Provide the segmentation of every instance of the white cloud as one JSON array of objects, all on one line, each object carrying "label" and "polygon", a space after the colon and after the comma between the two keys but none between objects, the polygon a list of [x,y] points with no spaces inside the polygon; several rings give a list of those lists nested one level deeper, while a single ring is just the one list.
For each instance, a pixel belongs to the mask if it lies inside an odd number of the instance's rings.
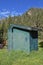
[{"label": "white cloud", "polygon": [[5,14],[7,15],[4,15],[4,17],[8,17],[10,15]]},{"label": "white cloud", "polygon": [[2,17],[3,18],[4,17],[8,17],[10,13],[10,11],[6,10],[7,11],[3,10],[1,11],[0,12],[0,19]]},{"label": "white cloud", "polygon": [[21,13],[16,11],[12,11],[11,14],[12,15],[16,15],[17,16],[23,14]]},{"label": "white cloud", "polygon": [[2,11],[8,11],[6,9],[2,9]]},{"label": "white cloud", "polygon": [[3,12],[4,11],[0,12],[0,14],[5,15],[5,14],[9,14],[11,12],[7,11]]},{"label": "white cloud", "polygon": [[8,17],[10,14],[13,18],[13,16],[17,16],[23,14],[17,11],[12,10],[14,11],[9,11],[5,9],[4,8],[1,12],[0,10],[0,16],[3,17]]}]

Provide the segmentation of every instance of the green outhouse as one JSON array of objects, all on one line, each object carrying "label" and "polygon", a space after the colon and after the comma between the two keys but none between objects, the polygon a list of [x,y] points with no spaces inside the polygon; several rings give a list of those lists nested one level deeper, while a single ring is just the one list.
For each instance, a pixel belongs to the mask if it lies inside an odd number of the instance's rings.
[{"label": "green outhouse", "polygon": [[18,50],[22,51],[29,52],[33,50],[38,50],[38,29],[33,27],[28,27],[19,25],[15,25],[13,24],[9,27],[8,32],[8,50]]}]

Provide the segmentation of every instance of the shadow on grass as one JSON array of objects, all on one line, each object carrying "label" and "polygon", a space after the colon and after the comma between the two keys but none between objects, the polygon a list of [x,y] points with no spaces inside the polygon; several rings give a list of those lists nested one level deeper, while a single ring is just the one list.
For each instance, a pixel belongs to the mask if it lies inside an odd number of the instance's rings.
[{"label": "shadow on grass", "polygon": [[39,45],[42,49],[43,48],[43,41],[39,43]]}]

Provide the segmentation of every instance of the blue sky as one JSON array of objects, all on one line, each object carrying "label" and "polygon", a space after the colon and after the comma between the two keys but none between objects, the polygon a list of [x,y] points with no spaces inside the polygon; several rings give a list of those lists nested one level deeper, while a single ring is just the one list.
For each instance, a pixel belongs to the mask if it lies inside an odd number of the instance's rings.
[{"label": "blue sky", "polygon": [[3,17],[8,17],[8,15],[14,16],[15,15],[21,15],[29,9],[32,8],[43,8],[43,0],[0,0],[0,18]]}]

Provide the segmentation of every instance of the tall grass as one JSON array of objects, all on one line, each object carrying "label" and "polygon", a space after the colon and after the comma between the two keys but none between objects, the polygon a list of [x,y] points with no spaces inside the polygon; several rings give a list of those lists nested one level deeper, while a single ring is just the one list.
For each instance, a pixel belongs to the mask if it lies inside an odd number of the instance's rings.
[{"label": "tall grass", "polygon": [[0,65],[43,65],[43,49],[39,49],[39,51],[33,51],[29,54],[26,53],[22,51],[10,51],[10,52],[6,50],[2,49],[4,50],[0,50]]}]

